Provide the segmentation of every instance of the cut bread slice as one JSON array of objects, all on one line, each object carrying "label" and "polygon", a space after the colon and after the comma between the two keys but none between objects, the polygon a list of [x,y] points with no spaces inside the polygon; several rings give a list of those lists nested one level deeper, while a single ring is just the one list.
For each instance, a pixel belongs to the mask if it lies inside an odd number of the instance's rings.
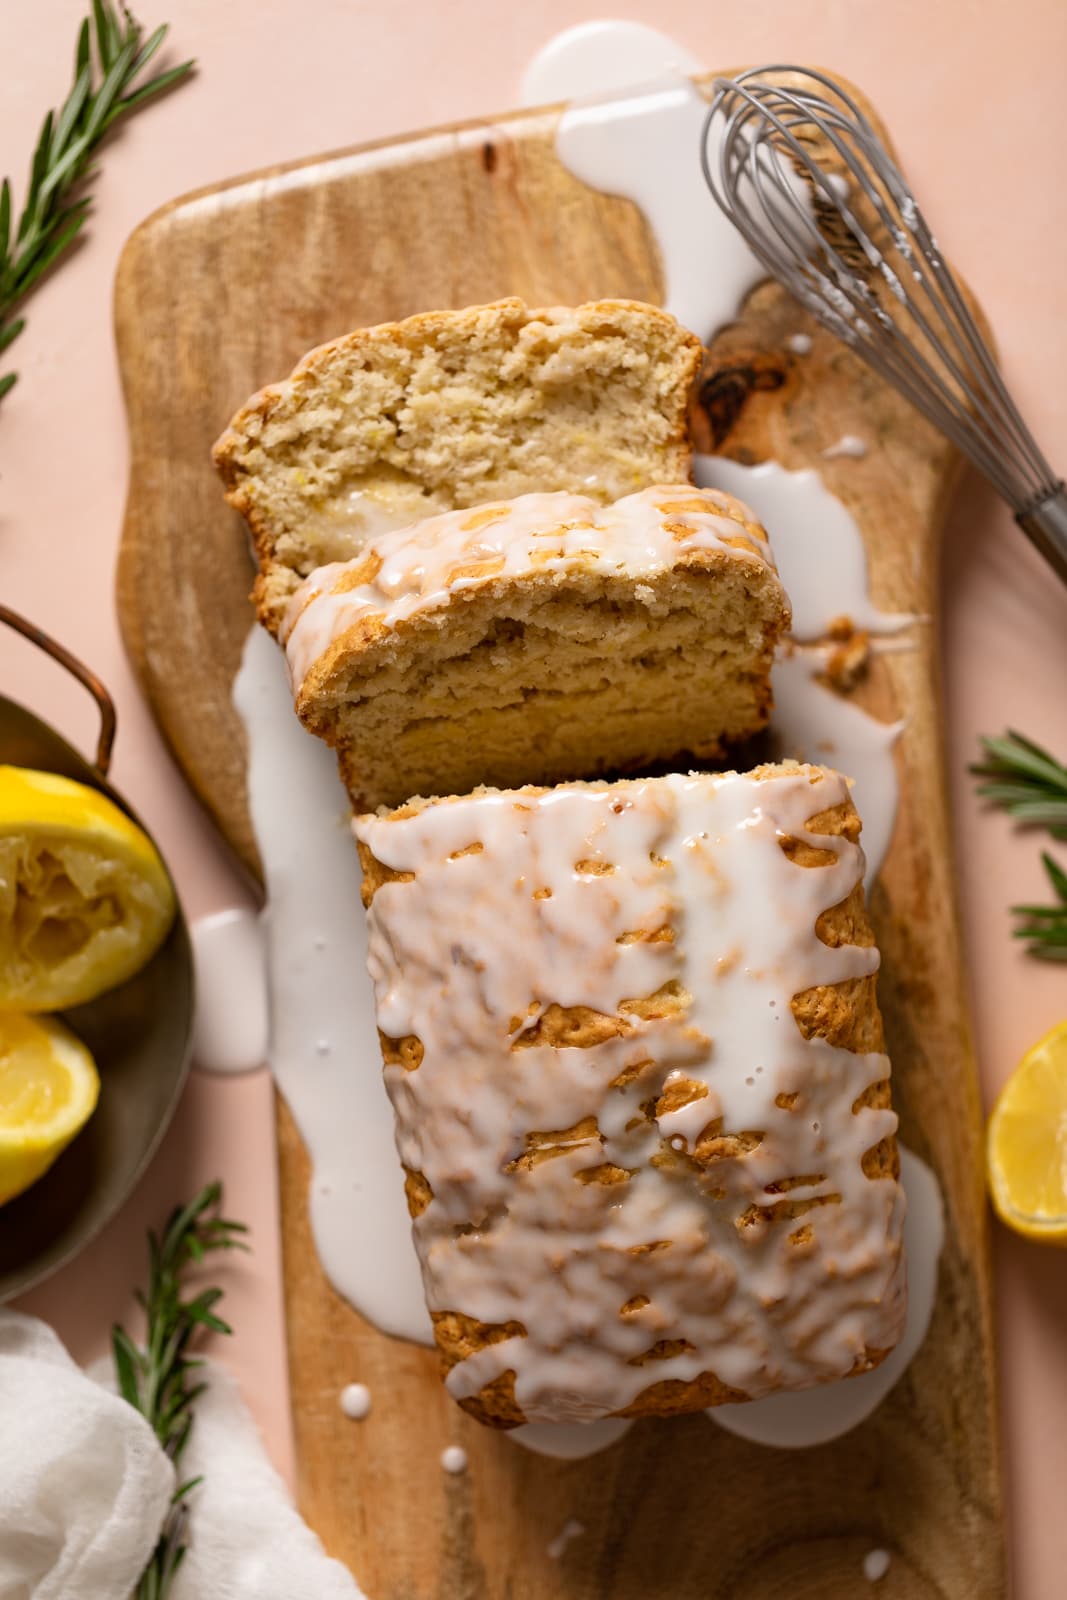
[{"label": "cut bread slice", "polygon": [[685,481],[690,469],[686,403],[702,355],[699,342],[659,308],[628,301],[603,301],[572,308],[529,309],[517,298],[486,306],[426,313],[395,323],[358,330],[308,353],[286,382],[265,389],[244,406],[215,446],[214,457],[230,502],[248,520],[261,568],[254,595],[261,620],[276,633],[286,602],[302,578],[324,563],[352,558],[372,536],[445,510],[536,491],[576,490],[605,503],[653,483]]},{"label": "cut bread slice", "polygon": [[761,527],[742,504],[721,493],[685,485],[649,488],[603,508],[587,495],[535,494],[449,513],[380,537],[352,562],[329,565],[308,579],[292,600],[283,631],[297,711],[304,723],[337,749],[343,778],[357,811],[401,803],[416,794],[459,794],[481,784],[545,783],[640,767],[685,753],[705,759],[761,730],[770,712],[770,667],[776,642],[789,623],[789,608]]}]

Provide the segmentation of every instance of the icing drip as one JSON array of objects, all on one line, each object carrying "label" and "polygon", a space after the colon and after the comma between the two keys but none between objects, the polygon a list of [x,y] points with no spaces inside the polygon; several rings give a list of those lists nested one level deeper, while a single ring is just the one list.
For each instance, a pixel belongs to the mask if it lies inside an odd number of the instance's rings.
[{"label": "icing drip", "polygon": [[845,434],[834,443],[821,452],[824,459],[833,459],[841,457],[846,457],[858,459],[863,458],[868,452],[868,447],[865,441],[857,435]]},{"label": "icing drip", "polygon": [[826,635],[835,619],[846,616],[857,626],[872,632],[894,633],[915,622],[914,615],[881,612],[869,599],[867,561],[862,535],[848,508],[827,489],[814,469],[791,471],[772,461],[749,467],[723,457],[698,455],[693,459],[696,482],[724,491],[742,502],[766,529],[778,570],[791,602],[793,617],[791,632],[795,639],[812,642]]},{"label": "icing drip", "polygon": [[298,692],[312,664],[337,638],[363,620],[389,629],[417,614],[445,607],[452,594],[495,579],[579,570],[646,578],[674,568],[697,553],[730,552],[772,566],[763,529],[744,519],[746,511],[714,489],[696,489],[688,485],[650,487],[605,507],[589,497],[565,492],[534,493],[437,516],[377,538],[351,561],[330,564],[313,572],[291,599],[282,632],[293,688]]},{"label": "icing drip", "polygon": [[705,69],[700,61],[675,40],[644,24],[618,20],[601,20],[576,25],[553,37],[530,62],[520,84],[520,102],[530,106],[612,92],[647,80],[650,73],[700,73]]},{"label": "icing drip", "polygon": [[194,955],[196,986],[193,1051],[197,1066],[212,1073],[242,1073],[261,1068],[267,1061],[269,1042],[269,1009],[263,931],[258,917],[248,910],[234,909],[203,917],[191,924],[190,932]]},{"label": "icing drip", "polygon": [[[853,1104],[889,1071],[885,1056],[856,1054],[800,1033],[789,1007],[796,993],[872,974],[879,963],[873,946],[826,946],[814,932],[819,914],[846,899],[863,873],[863,852],[844,838],[810,834],[807,820],[849,796],[839,775],[795,769],[766,776],[693,776],[480,795],[432,804],[404,818],[360,817],[355,832],[384,866],[407,877],[379,886],[371,907],[369,957],[382,1033],[422,1042],[419,1066],[387,1065],[402,1162],[433,1195],[413,1224],[429,1306],[495,1325],[516,1322],[527,1330],[480,1349],[452,1368],[447,1387],[459,1399],[514,1370],[516,1399],[530,1421],[593,1419],[627,1407],[650,1383],[710,1373],[748,1397],[845,1376],[870,1351],[895,1344],[904,1315],[900,1187],[864,1176],[862,1155],[897,1126],[893,1112]],[[580,1048],[548,1042],[557,1008],[587,1007],[604,1026]],[[827,852],[822,866],[800,867],[781,847],[790,838]]]},{"label": "icing drip", "polygon": [[903,1336],[888,1356],[875,1370],[851,1378],[848,1382],[804,1392],[778,1394],[744,1405],[721,1405],[705,1413],[714,1423],[747,1440],[774,1448],[808,1448],[831,1441],[851,1431],[873,1413],[908,1368],[925,1339],[935,1304],[940,1257],[945,1229],[944,1208],[937,1179],[929,1167],[909,1150],[900,1146],[901,1184],[907,1201],[903,1243],[907,1266],[907,1309]]},{"label": "icing drip", "polygon": [[366,1318],[387,1333],[415,1341],[432,1342],[393,1141],[393,1115],[382,1080],[372,994],[365,972],[366,924],[360,900],[360,871],[347,822],[348,806],[331,750],[307,734],[293,714],[281,654],[264,629],[254,625],[248,637],[233,694],[249,738],[248,786],[252,821],[263,862],[268,904],[264,917],[270,998],[269,1066],[307,1144],[313,1170],[309,1193],[310,1220],[317,1254],[330,1281]]},{"label": "icing drip", "polygon": [[571,1460],[581,1459],[610,1447],[632,1427],[632,1419],[616,1418],[605,1418],[594,1422],[526,1424],[512,1430],[507,1435],[508,1439],[535,1453],[558,1459]]},{"label": "icing drip", "polygon": [[853,779],[853,799],[864,826],[864,850],[868,885],[877,877],[892,841],[898,806],[899,791],[893,749],[905,726],[903,722],[883,723],[820,682],[828,663],[830,647],[780,648],[772,669],[774,708],[769,734],[775,757],[830,764]]}]

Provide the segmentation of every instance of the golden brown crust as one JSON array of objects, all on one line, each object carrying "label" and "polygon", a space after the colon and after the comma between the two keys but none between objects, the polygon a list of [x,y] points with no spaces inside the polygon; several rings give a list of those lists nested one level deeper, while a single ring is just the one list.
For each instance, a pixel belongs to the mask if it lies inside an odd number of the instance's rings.
[{"label": "golden brown crust", "polygon": [[[838,1047],[862,1053],[883,1051],[885,1045],[874,976],[809,989],[794,996],[791,1010],[804,1037],[821,1036]],[[624,1003],[613,1018],[584,1007],[549,1006],[539,1020],[535,1042],[578,1048],[593,1046],[628,1029],[627,1016],[661,1016],[685,1010],[687,998],[674,983],[651,997]],[[618,1416],[670,1416],[748,1399],[707,1370],[690,1381],[674,1379],[650,1383]],[[666,1144],[654,1163],[663,1170],[702,1171],[712,1180],[716,1163],[736,1159],[763,1137],[757,1130],[723,1133],[720,1121],[712,1121],[695,1142],[692,1154],[679,1153]],[[487,1344],[526,1333],[520,1324],[486,1325],[460,1312],[434,1313],[434,1331],[444,1373]],[[844,901],[824,912],[816,925],[819,936],[827,945],[874,945],[861,883]],[[514,1394],[515,1373],[509,1370],[461,1404],[463,1409],[489,1427],[508,1430],[527,1421]],[[800,1252],[810,1247],[814,1236],[801,1219],[816,1205],[835,1202],[831,1196],[812,1200],[778,1200],[773,1206],[753,1207],[741,1223],[791,1224],[789,1241]],[[595,1116],[571,1129],[530,1133],[516,1167],[558,1154],[561,1132],[571,1144],[600,1137]],[[809,833],[858,840],[860,820],[851,800],[813,815],[806,826]],[[870,1180],[900,1177],[896,1138],[888,1137],[866,1152],[862,1169]],[[378,888],[398,876],[361,844],[365,902],[369,904]],[[703,1084],[672,1078],[669,1106],[651,1099],[643,1110],[650,1120],[707,1090]],[[781,847],[798,866],[826,865],[826,853],[805,841],[784,839]],[[891,1106],[890,1083],[883,1079],[859,1096],[853,1108]],[[890,1352],[868,1348],[858,1356],[851,1376],[874,1369]],[[590,1182],[609,1183],[628,1181],[626,1170],[605,1165],[586,1174]],[[778,1096],[778,1107],[805,1116],[804,1093]],[[390,814],[398,818],[413,815],[428,802],[416,800]],[[780,776],[783,767],[763,766],[753,776]],[[640,1359],[650,1363],[669,1352],[653,1349]],[[782,1181],[782,1194],[811,1177]],[[640,1074],[638,1063],[628,1081]],[[530,787],[529,795],[546,792]]]}]

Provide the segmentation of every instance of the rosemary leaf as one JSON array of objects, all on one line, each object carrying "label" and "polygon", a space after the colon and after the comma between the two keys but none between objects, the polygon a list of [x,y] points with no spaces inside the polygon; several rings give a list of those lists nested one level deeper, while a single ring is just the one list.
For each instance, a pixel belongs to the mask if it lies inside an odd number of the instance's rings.
[{"label": "rosemary leaf", "polygon": [[10,239],[11,203],[11,189],[9,180],[5,178],[0,189],[0,263],[6,268]]},{"label": "rosemary leaf", "polygon": [[[986,760],[971,767],[973,773],[986,781],[977,786],[979,795],[1007,811],[1018,822],[1025,826],[1042,825],[1057,839],[1067,839],[1067,768],[1044,748],[1011,729],[1002,737],[981,739]],[[1022,920],[1013,937],[1027,941],[1028,953],[1042,960],[1067,961],[1067,873],[1046,850],[1041,856],[1057,901],[1048,905],[1016,905],[1011,911]]]},{"label": "rosemary leaf", "polygon": [[[245,1247],[240,1236],[247,1231],[244,1226],[218,1215],[222,1197],[221,1184],[210,1184],[190,1202],[173,1212],[161,1237],[148,1234],[149,1274],[147,1289],[137,1295],[147,1315],[144,1348],[139,1348],[121,1326],[112,1330],[112,1353],[120,1395],[146,1417],[168,1457],[178,1465],[194,1421],[193,1407],[206,1385],[190,1377],[202,1363],[189,1353],[193,1340],[203,1328],[226,1334],[231,1329],[212,1311],[224,1294],[220,1287],[210,1287],[188,1296],[184,1292],[186,1274],[210,1252]],[[179,1482],[150,1563],[135,1592],[134,1600],[166,1600],[185,1552],[190,1509],[188,1497],[200,1479]]]},{"label": "rosemary leaf", "polygon": [[1067,768],[1040,746],[1012,729],[1002,737],[981,739],[986,760],[971,767],[972,773],[986,781],[978,786],[978,794],[994,803],[1001,806],[1023,824],[1047,826],[1056,838],[1067,838]]},{"label": "rosemary leaf", "polygon": [[[124,4],[119,12],[110,0],[91,0],[91,14],[83,19],[78,31],[72,86],[58,113],[50,110],[44,118],[34,150],[24,202],[12,235],[13,210],[10,180],[5,178],[0,189],[0,352],[9,347],[23,330],[26,321],[14,312],[76,240],[91,210],[89,188],[100,170],[93,163],[96,150],[116,123],[188,76],[195,64],[190,60],[141,82],[142,75],[165,41],[169,26],[161,24],[145,40],[141,25]],[[11,391],[17,375],[10,373],[0,378],[0,400]]]},{"label": "rosemary leaf", "polygon": [[1014,931],[1014,937],[1028,941],[1028,953],[1044,960],[1067,961],[1067,874],[1047,852],[1043,852],[1042,860],[1058,903],[1046,905],[1015,905],[1012,912],[1023,920]]}]

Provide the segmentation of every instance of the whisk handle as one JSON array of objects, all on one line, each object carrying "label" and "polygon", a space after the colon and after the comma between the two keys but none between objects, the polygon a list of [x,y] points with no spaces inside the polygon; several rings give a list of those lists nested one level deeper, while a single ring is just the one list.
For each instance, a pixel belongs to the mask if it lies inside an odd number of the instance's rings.
[{"label": "whisk handle", "polygon": [[1067,489],[1062,480],[1045,496],[1016,516],[1016,521],[1049,562],[1062,580],[1067,583]]}]

